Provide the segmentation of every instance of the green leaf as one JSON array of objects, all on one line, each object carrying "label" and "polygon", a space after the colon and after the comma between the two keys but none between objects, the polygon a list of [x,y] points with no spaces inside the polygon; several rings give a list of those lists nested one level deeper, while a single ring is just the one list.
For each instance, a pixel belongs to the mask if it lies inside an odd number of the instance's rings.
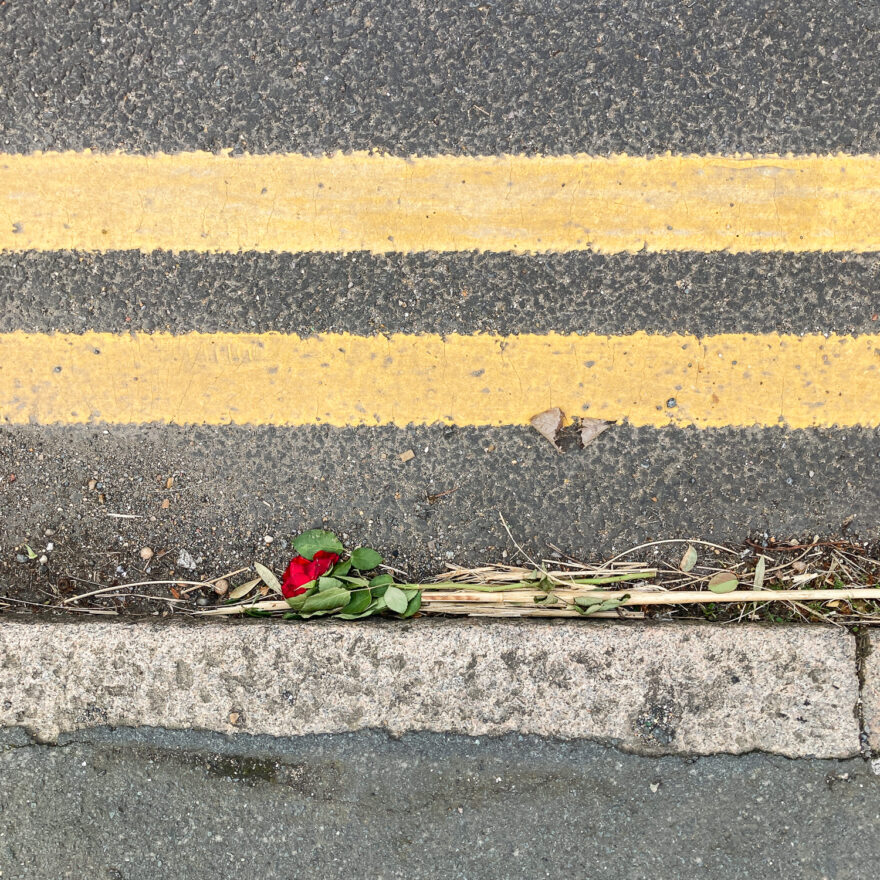
[{"label": "green leaf", "polygon": [[368,586],[369,582],[366,578],[354,576],[342,575],[337,575],[338,579],[344,582],[352,585],[365,587]]},{"label": "green leaf", "polygon": [[406,610],[401,616],[405,619],[412,617],[420,609],[422,602],[422,594],[420,590],[413,591],[404,591],[407,592],[414,592],[415,594],[409,599]]},{"label": "green leaf", "polygon": [[293,546],[299,555],[311,560],[317,552],[322,551],[340,554],[343,552],[343,546],[335,534],[328,531],[314,529],[302,533],[292,540]]},{"label": "green leaf", "polygon": [[261,609],[249,608],[245,608],[242,613],[246,616],[251,617],[263,618],[272,616],[272,612]]},{"label": "green leaf", "polygon": [[254,567],[256,571],[260,576],[263,582],[277,593],[281,593],[281,585],[274,573],[267,567],[259,562],[255,562]]},{"label": "green leaf", "polygon": [[343,609],[343,613],[347,615],[359,615],[364,612],[368,608],[372,601],[371,593],[369,589],[364,589],[357,591],[352,591],[350,601]]},{"label": "green leaf", "polygon": [[28,558],[32,560],[37,558],[37,553],[27,544],[25,544],[24,547],[26,551]]},{"label": "green leaf", "polygon": [[322,611],[333,610],[343,608],[347,605],[350,600],[350,595],[349,591],[343,588],[333,588],[323,591],[317,592],[307,597],[300,608],[300,613],[307,614]]},{"label": "green leaf", "polygon": [[681,570],[684,572],[690,572],[694,567],[698,559],[698,555],[696,549],[691,545],[689,545],[682,558],[680,565]]},{"label": "green leaf", "polygon": [[408,600],[410,600],[417,595],[421,596],[421,590],[417,589],[404,589],[403,591],[406,596]]},{"label": "green leaf", "polygon": [[761,555],[758,560],[754,574],[754,589],[759,590],[763,589],[766,566],[766,560],[765,556]]},{"label": "green leaf", "polygon": [[399,614],[403,614],[407,611],[408,601],[406,595],[402,590],[394,586],[388,586],[384,594],[384,598],[388,608],[393,611]]},{"label": "green leaf", "polygon": [[341,560],[335,564],[330,573],[334,576],[347,575],[351,568],[351,560]]},{"label": "green leaf", "polygon": [[300,615],[296,613],[291,611],[286,613],[282,615],[282,620],[301,619]]},{"label": "green leaf", "polygon": [[366,618],[371,616],[381,609],[377,608],[377,603],[371,603],[364,611],[358,614],[347,613],[345,610],[336,616],[340,619],[349,620],[354,620]]},{"label": "green leaf", "polygon": [[390,585],[386,584],[382,584],[377,587],[371,587],[371,593],[374,599],[377,599],[384,596]]},{"label": "green leaf", "polygon": [[738,585],[738,581],[736,575],[729,571],[720,571],[713,575],[708,582],[708,589],[714,593],[722,594],[731,592],[737,589]]},{"label": "green leaf", "polygon": [[625,594],[617,598],[611,598],[604,600],[594,597],[576,597],[575,602],[576,610],[580,611],[581,614],[588,615],[599,612],[613,610],[623,605],[624,602],[630,598],[630,594]]},{"label": "green leaf", "polygon": [[287,603],[291,608],[297,609],[301,608],[307,598],[317,592],[317,581],[312,581],[302,585],[306,588],[306,592],[285,599]]},{"label": "green leaf", "polygon": [[322,576],[318,580],[317,587],[318,585],[318,591],[324,591],[333,588],[342,588],[342,581],[333,577]]},{"label": "green leaf", "polygon": [[372,587],[376,587],[385,585],[389,585],[393,583],[393,575],[385,573],[376,576],[370,580],[369,585]]},{"label": "green leaf", "polygon": [[374,569],[383,562],[382,558],[379,553],[370,548],[365,547],[361,547],[354,550],[351,556],[351,563],[354,568],[363,571],[368,571]]}]

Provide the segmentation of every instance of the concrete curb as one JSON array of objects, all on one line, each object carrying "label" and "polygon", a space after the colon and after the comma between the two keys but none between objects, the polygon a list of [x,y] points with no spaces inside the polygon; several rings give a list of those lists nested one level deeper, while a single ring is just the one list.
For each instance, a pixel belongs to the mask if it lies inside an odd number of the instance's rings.
[{"label": "concrete curb", "polygon": [[880,632],[869,631],[861,644],[861,673],[862,677],[861,700],[862,722],[867,744],[875,757],[880,751]]},{"label": "concrete curb", "polygon": [[423,730],[482,736],[512,733],[612,742],[623,748],[649,754],[740,753],[757,750],[789,756],[845,757],[859,754],[858,699],[855,638],[843,631],[814,627],[659,625],[574,622],[456,622],[424,620],[400,623],[282,625],[255,621],[236,625],[5,620],[0,625],[0,727],[25,727],[40,739],[53,740],[62,732],[97,726],[141,726],[289,736],[378,728],[395,734]]}]

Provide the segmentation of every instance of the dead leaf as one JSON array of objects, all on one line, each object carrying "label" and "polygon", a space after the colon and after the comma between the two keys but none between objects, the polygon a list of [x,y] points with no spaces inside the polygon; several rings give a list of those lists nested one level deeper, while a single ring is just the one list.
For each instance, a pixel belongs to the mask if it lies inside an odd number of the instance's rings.
[{"label": "dead leaf", "polygon": [[256,578],[238,586],[229,592],[229,599],[234,600],[244,597],[256,586],[261,582],[261,578]]},{"label": "dead leaf", "polygon": [[280,593],[282,592],[281,585],[276,576],[269,568],[259,562],[255,562],[254,565],[255,569],[260,576],[264,584],[275,592]]},{"label": "dead leaf", "polygon": [[165,487],[166,489],[170,489],[173,487],[174,483],[174,477],[172,476],[166,480]]},{"label": "dead leaf", "polygon": [[529,420],[532,427],[553,445],[554,448],[561,452],[556,442],[557,435],[562,425],[564,415],[559,407],[554,407],[536,415]]},{"label": "dead leaf", "polygon": [[738,585],[738,580],[735,574],[729,571],[719,571],[710,578],[707,585],[709,590],[715,593],[721,594],[731,592],[737,589]]},{"label": "dead leaf", "polygon": [[698,557],[696,549],[691,545],[689,545],[682,558],[680,565],[681,570],[684,572],[690,572],[696,564]]},{"label": "dead leaf", "polygon": [[581,422],[580,437],[583,448],[587,446],[591,443],[602,433],[610,428],[614,422],[599,419],[587,418],[582,418]]},{"label": "dead leaf", "polygon": [[415,458],[415,454],[412,449],[409,449],[399,455],[400,460],[405,463]]},{"label": "dead leaf", "polygon": [[764,582],[766,566],[766,556],[761,555],[758,560],[754,574],[754,589],[757,591],[762,590]]}]

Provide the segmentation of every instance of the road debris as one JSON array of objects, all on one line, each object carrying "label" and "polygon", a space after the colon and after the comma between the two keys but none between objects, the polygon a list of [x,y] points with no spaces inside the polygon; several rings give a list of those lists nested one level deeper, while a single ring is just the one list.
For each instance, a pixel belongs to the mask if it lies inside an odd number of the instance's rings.
[{"label": "road debris", "polygon": [[590,445],[598,436],[609,429],[615,422],[600,419],[588,418],[581,418],[580,437],[583,448]]},{"label": "road debris", "polygon": [[530,425],[549,442],[558,452],[562,452],[557,443],[557,437],[564,420],[564,415],[562,411],[559,407],[553,407],[534,416],[530,419]]}]

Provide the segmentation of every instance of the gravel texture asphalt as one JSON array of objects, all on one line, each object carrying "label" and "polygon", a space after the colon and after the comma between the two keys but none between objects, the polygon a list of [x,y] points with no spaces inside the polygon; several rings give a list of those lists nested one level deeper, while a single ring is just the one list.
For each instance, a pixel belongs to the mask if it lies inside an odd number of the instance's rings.
[{"label": "gravel texture asphalt", "polygon": [[880,7],[870,2],[810,0],[721,0],[715,3],[630,0],[584,4],[575,0],[435,4],[418,0],[358,0],[328,4],[304,0],[290,3],[142,0],[115,3],[9,0],[0,7],[0,147],[8,151],[97,148],[136,151],[237,148],[254,152],[378,149],[395,153],[742,152],[875,152],[880,144],[876,58],[880,47]]},{"label": "gravel texture asphalt", "polygon": [[[784,429],[640,429],[620,424],[585,450],[574,446],[561,455],[535,432],[525,428],[352,428],[144,427],[0,428],[0,456],[7,472],[0,486],[4,515],[0,521],[0,579],[19,590],[48,589],[61,577],[145,579],[139,549],[147,545],[156,552],[149,578],[169,575],[184,548],[196,563],[194,570],[176,566],[178,575],[217,576],[258,559],[279,568],[286,562],[290,535],[321,524],[336,529],[351,547],[363,542],[379,548],[390,562],[416,578],[442,571],[445,563],[473,564],[514,559],[517,553],[500,517],[527,552],[547,555],[554,546],[579,558],[608,554],[649,539],[681,535],[721,541],[754,535],[831,534],[849,526],[854,534],[874,535],[880,491],[880,447],[876,430],[860,429],[788,432]],[[25,541],[40,555],[51,542],[45,566],[14,549]],[[408,462],[399,459],[409,449],[416,455]]]}]

